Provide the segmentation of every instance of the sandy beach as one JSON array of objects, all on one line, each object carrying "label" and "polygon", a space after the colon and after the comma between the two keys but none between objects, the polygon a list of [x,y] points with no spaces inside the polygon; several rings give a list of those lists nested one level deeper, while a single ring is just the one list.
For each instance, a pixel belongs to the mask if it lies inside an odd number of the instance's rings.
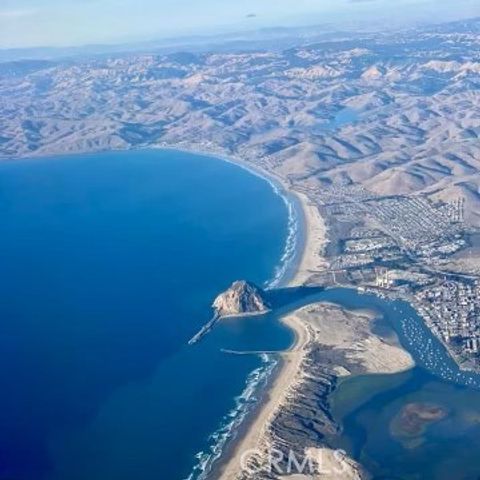
[{"label": "sandy beach", "polygon": [[[230,455],[230,459],[224,467],[220,479],[225,480],[234,480],[241,470],[242,453],[259,447],[259,441],[263,441],[267,429],[274,415],[284,402],[290,388],[298,382],[302,364],[305,357],[306,347],[310,339],[308,331],[303,324],[295,315],[283,317],[282,322],[295,332],[295,341],[290,350],[281,354],[281,364],[273,382],[266,395],[265,399],[243,438],[239,440]],[[295,271],[287,286],[299,286],[305,283],[311,274],[326,267],[327,263],[323,256],[323,252],[327,242],[326,233],[326,225],[317,208],[305,195],[288,189],[283,184],[283,188],[296,198],[302,210],[302,221],[304,232],[302,251]]]},{"label": "sandy beach", "polygon": [[281,354],[282,361],[280,369],[273,382],[259,411],[252,422],[243,438],[241,438],[231,453],[231,457],[229,461],[225,466],[220,477],[221,480],[234,480],[242,469],[242,455],[246,452],[260,448],[262,443],[266,436],[268,427],[275,413],[282,405],[290,387],[294,385],[298,381],[302,363],[305,357],[305,349],[309,339],[308,331],[300,325],[294,317],[285,317],[282,321],[288,326],[294,330],[296,334],[296,339],[295,343],[290,350]]},{"label": "sandy beach", "polygon": [[[395,373],[410,369],[415,365],[411,355],[401,348],[397,339],[388,341],[372,333],[373,322],[376,316],[373,312],[359,310],[349,311],[335,304],[323,302],[305,306],[283,317],[282,321],[296,333],[296,341],[290,350],[282,354],[282,366],[267,394],[268,398],[264,402],[245,435],[238,442],[228,462],[223,470],[220,480],[231,480],[257,478],[242,474],[242,455],[253,450],[265,452],[272,444],[271,427],[277,413],[284,407],[295,401],[297,387],[301,387],[306,374],[304,366],[308,355],[316,348],[325,351],[324,360],[338,377],[368,373]],[[367,479],[368,475],[360,466],[350,459],[345,460],[350,469],[341,476],[321,476],[322,479],[332,478],[344,480],[351,479]],[[334,461],[335,457],[330,452],[324,456]]]},{"label": "sandy beach", "polygon": [[328,268],[328,264],[324,256],[324,252],[327,244],[327,229],[326,224],[317,207],[309,200],[305,194],[290,191],[298,200],[302,209],[304,228],[304,240],[303,249],[294,276],[289,282],[288,286],[298,286],[304,284],[309,278],[314,273]]},{"label": "sandy beach", "polygon": [[[295,405],[295,396],[305,377],[305,363],[314,348],[320,345],[339,352],[348,352],[346,364],[336,365],[335,374],[340,377],[356,373],[391,373],[412,368],[413,362],[410,355],[397,345],[388,344],[371,332],[372,312],[349,312],[336,305],[323,303],[306,306],[283,317],[281,321],[295,333],[295,341],[289,350],[281,353],[279,366],[257,409],[237,439],[233,442],[225,460],[218,468],[215,480],[256,480],[256,476],[244,472],[245,460],[249,458],[252,451],[263,452],[253,461],[263,461],[266,452],[272,445],[272,425],[280,411],[288,405]],[[318,208],[305,194],[292,190],[282,179],[241,159],[222,156],[223,160],[236,164],[266,179],[278,187],[285,198],[294,197],[300,218],[299,224],[303,231],[302,242],[295,247],[300,250],[291,276],[284,287],[295,287],[307,284],[311,276],[328,268],[328,263],[324,255],[328,240],[326,223]],[[321,476],[325,480],[368,480],[368,475],[354,460],[344,457],[342,465],[347,468],[341,476]],[[339,461],[332,450],[320,446],[310,451],[321,452],[328,467],[335,471]],[[307,477],[297,475],[281,478],[302,479]],[[205,154],[210,152],[195,152]]]},{"label": "sandy beach", "polygon": [[[411,368],[414,364],[413,359],[396,343],[391,344],[373,334],[371,329],[374,316],[372,312],[358,311],[349,312],[334,304],[321,303],[306,306],[282,318],[282,322],[294,331],[296,339],[290,350],[281,354],[281,365],[262,403],[242,438],[237,441],[220,475],[220,480],[230,480],[255,478],[242,473],[242,455],[252,450],[265,451],[271,442],[271,427],[276,415],[295,395],[296,388],[301,385],[305,373],[304,363],[313,345],[320,345],[335,352],[345,352],[346,364],[336,366],[335,375],[345,376],[355,373],[393,373]],[[288,286],[298,286],[306,282],[311,274],[326,267],[326,262],[322,255],[327,242],[325,223],[318,210],[304,195],[295,193],[303,208],[305,234],[303,249],[296,273],[290,281]],[[369,475],[351,459],[347,459],[348,471],[340,477],[333,476],[327,478],[352,479],[366,479]],[[326,457],[334,458],[330,451]]]},{"label": "sandy beach", "polygon": [[305,194],[292,189],[282,178],[272,171],[268,171],[252,162],[238,156],[232,156],[220,151],[194,148],[190,149],[183,145],[162,145],[157,149],[166,150],[178,150],[200,155],[212,156],[245,169],[269,182],[280,191],[280,195],[290,201],[289,196],[293,197],[297,200],[296,204],[301,210],[298,214],[302,215],[301,224],[303,231],[303,243],[299,248],[297,244],[297,249],[301,248],[300,258],[296,264],[292,277],[286,286],[298,286],[304,284],[312,274],[328,268],[328,262],[324,256],[324,252],[328,241],[326,223],[315,204]]},{"label": "sandy beach", "polygon": [[[263,440],[267,429],[276,411],[281,407],[289,390],[298,381],[302,363],[305,357],[305,350],[309,340],[308,331],[296,316],[286,316],[281,321],[295,332],[295,342],[289,351],[281,354],[281,365],[270,389],[266,392],[267,397],[243,438],[239,440],[221,474],[220,480],[234,480],[241,470],[242,453],[259,447],[259,441]],[[326,261],[322,255],[327,242],[326,235],[326,225],[316,206],[309,201],[306,195],[288,190],[290,194],[294,195],[302,209],[304,234],[302,250],[295,273],[289,282],[287,286],[298,286],[303,284],[313,272],[326,267]]]}]

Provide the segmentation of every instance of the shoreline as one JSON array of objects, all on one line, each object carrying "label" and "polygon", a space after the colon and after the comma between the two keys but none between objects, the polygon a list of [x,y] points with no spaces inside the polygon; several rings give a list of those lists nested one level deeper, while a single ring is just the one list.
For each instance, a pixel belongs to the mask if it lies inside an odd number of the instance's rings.
[{"label": "shoreline", "polygon": [[[287,288],[301,286],[307,281],[312,271],[326,267],[326,260],[323,255],[328,242],[326,224],[319,211],[305,194],[295,191],[281,178],[241,158],[220,152],[187,148],[180,146],[153,146],[152,150],[169,150],[216,158],[239,167],[269,183],[274,193],[282,198],[288,211],[288,232],[284,251],[280,260],[280,269],[268,283],[267,288],[283,287]],[[222,447],[218,457],[212,460],[209,471],[200,473],[198,479],[233,480],[239,472],[240,460],[237,453],[254,447],[260,432],[268,426],[270,418],[274,415],[284,399],[282,394],[294,381],[303,360],[305,348],[309,340],[306,326],[295,316],[283,316],[281,322],[293,332],[294,338],[288,350],[281,352],[276,356],[275,365],[268,373],[264,385],[258,386],[258,398]],[[248,381],[245,390],[249,389]]]},{"label": "shoreline", "polygon": [[[241,168],[267,182],[271,187],[274,193],[284,201],[288,212],[288,233],[285,248],[279,263],[282,269],[269,280],[267,288],[296,286],[301,279],[299,270],[310,265],[313,253],[306,254],[307,250],[313,248],[308,243],[309,226],[312,222],[313,213],[311,211],[312,207],[305,195],[292,189],[284,180],[273,173],[262,168],[240,157],[220,152],[178,146],[151,146],[146,149],[179,151],[195,155],[216,158]],[[323,223],[322,227],[326,233],[326,229]]]},{"label": "shoreline", "polygon": [[[326,225],[318,209],[308,199],[305,194],[295,191],[282,179],[242,158],[226,155],[220,152],[185,148],[180,146],[153,146],[152,150],[164,150],[179,151],[196,155],[216,158],[241,168],[269,183],[274,193],[284,201],[288,212],[288,231],[284,251],[279,263],[279,269],[267,284],[266,289],[282,287],[286,288],[302,286],[308,279],[309,273],[316,268],[325,267],[326,262],[322,254],[327,243]],[[258,429],[268,425],[269,417],[274,414],[280,405],[277,401],[285,387],[285,379],[287,375],[289,384],[297,374],[301,361],[303,361],[302,348],[307,342],[307,331],[300,322],[283,317],[281,321],[293,333],[294,338],[288,350],[276,355],[275,365],[268,373],[264,385],[257,386],[257,398],[252,408],[246,412],[244,417],[227,439],[218,456],[211,461],[210,466],[196,477],[189,478],[224,480],[234,478],[233,472],[226,477],[225,470],[238,469],[239,459],[236,454],[239,450],[245,450],[245,442],[253,446]],[[244,391],[250,387],[248,381]],[[264,370],[270,369],[267,364]]]},{"label": "shoreline", "polygon": [[[219,459],[213,463],[212,469],[206,477],[222,480],[233,480],[239,471],[240,463],[239,452],[254,448],[258,438],[268,425],[271,418],[281,406],[285,389],[293,385],[304,358],[305,347],[310,340],[308,332],[303,323],[296,317],[288,315],[281,318],[281,322],[293,332],[294,338],[288,350],[279,353],[276,366],[262,388],[257,403],[247,415],[233,437],[228,442]],[[326,267],[326,261],[322,254],[327,244],[327,231],[325,223],[318,210],[304,194],[296,191],[282,181],[257,167],[250,166],[245,160],[232,157],[218,156],[217,158],[234,164],[265,180],[272,185],[275,193],[283,198],[289,210],[289,217],[294,210],[295,226],[293,252],[291,259],[282,259],[286,266],[284,273],[276,286],[295,287],[303,285],[308,279],[312,271]],[[215,155],[215,153],[188,150],[189,153],[204,155]],[[286,248],[288,252],[288,237]]]},{"label": "shoreline", "polygon": [[305,348],[310,339],[307,329],[301,323],[295,321],[291,316],[284,316],[281,320],[284,325],[291,329],[295,336],[294,341],[287,351],[279,352],[279,359],[277,364],[262,392],[258,403],[247,416],[239,430],[238,434],[224,452],[224,459],[220,458],[217,467],[212,470],[211,474],[216,474],[215,479],[222,480],[234,480],[241,471],[242,452],[248,452],[257,448],[258,441],[264,434],[269,425],[271,420],[284,401],[286,390],[295,384],[298,372],[304,359]]},{"label": "shoreline", "polygon": [[[259,440],[270,426],[274,416],[283,406],[288,397],[287,392],[301,382],[302,364],[307,355],[306,347],[311,339],[311,334],[305,323],[297,315],[288,315],[281,318],[282,324],[289,328],[294,336],[292,343],[288,350],[276,354],[273,360],[270,356],[256,369],[250,373],[243,391],[235,399],[236,422],[232,423],[220,441],[216,441],[197,454],[197,460],[188,479],[196,479],[235,480],[241,471],[241,453],[255,448]],[[288,231],[284,250],[280,259],[278,269],[268,284],[268,288],[287,287],[297,287],[307,283],[312,274],[328,267],[323,255],[327,244],[327,228],[318,208],[308,198],[305,194],[294,190],[288,183],[270,172],[250,163],[244,159],[211,151],[203,151],[172,146],[138,148],[139,152],[151,150],[169,150],[218,159],[239,167],[269,183],[274,193],[282,198],[287,208],[288,216]],[[241,409],[239,402],[243,402],[246,391],[249,395],[245,409]],[[224,416],[217,430],[212,435],[225,429]],[[252,374],[259,375],[258,379],[251,379]]]},{"label": "shoreline", "polygon": [[[182,146],[153,145],[146,149],[179,151],[196,155],[216,158],[239,167],[269,183],[275,194],[281,197],[286,204],[289,215],[289,228],[294,227],[294,242],[291,246],[294,254],[290,257],[280,259],[280,264],[285,264],[285,270],[282,275],[278,275],[279,279],[273,278],[269,283],[276,282],[271,286],[280,287],[289,287],[300,286],[306,282],[310,272],[327,267],[326,259],[320,252],[324,253],[328,241],[327,236],[328,230],[325,222],[319,211],[305,194],[295,190],[275,173],[268,171],[241,157],[214,150],[189,148]],[[289,238],[286,240],[286,251],[289,246]]]},{"label": "shoreline", "polygon": [[[295,341],[288,350],[280,353],[281,363],[266,388],[262,400],[251,413],[243,430],[226,452],[223,460],[217,468],[215,480],[234,480],[255,478],[248,475],[242,477],[243,463],[242,455],[250,457],[254,451],[258,459],[264,459],[270,448],[276,448],[277,414],[283,411],[290,412],[295,403],[290,401],[304,388],[304,383],[311,382],[324,367],[328,365],[326,373],[332,376],[326,395],[330,395],[337,388],[337,381],[363,375],[398,373],[409,370],[415,366],[413,359],[396,341],[391,344],[383,342],[374,334],[370,332],[369,326],[375,315],[368,311],[360,309],[350,310],[328,301],[321,301],[306,305],[282,317],[280,321],[295,333]],[[346,363],[331,363],[331,359],[335,360],[335,354],[325,363],[312,364],[312,359],[317,358],[311,353],[324,350],[329,351],[338,349],[351,352],[351,345],[358,334],[358,345],[354,348],[355,352]],[[350,475],[344,479],[359,479],[369,478],[362,466],[348,457],[344,457],[351,467]],[[362,365],[361,372],[352,371],[350,362]],[[326,452],[334,452],[325,445],[319,445],[317,449],[322,449]],[[285,444],[281,441],[278,447],[280,451]],[[316,404],[310,408],[323,408]],[[359,320],[359,327],[353,327]],[[314,309],[319,310],[311,316]],[[368,338],[363,337],[369,331]],[[346,337],[343,342],[339,339]],[[332,428],[332,423],[327,429]]]},{"label": "shoreline", "polygon": [[[250,406],[244,415],[233,428],[223,444],[215,444],[205,452],[219,454],[208,465],[211,469],[189,478],[212,478],[223,480],[234,480],[240,472],[239,466],[240,460],[238,453],[255,447],[259,439],[268,428],[270,420],[289,396],[284,393],[298,382],[297,375],[302,374],[303,351],[309,336],[308,327],[296,315],[288,316],[280,320],[293,332],[294,338],[289,349],[276,355],[275,365],[269,370],[268,366],[261,365],[264,382],[255,384],[247,382],[246,389],[255,388]],[[139,152],[149,150],[168,150],[177,151],[214,158],[231,163],[268,182],[275,193],[283,199],[288,209],[288,233],[284,253],[280,261],[280,268],[271,281],[269,288],[298,286],[307,283],[312,273],[326,267],[326,261],[320,254],[327,244],[325,223],[318,210],[304,194],[296,191],[286,182],[267,171],[242,159],[220,153],[175,147],[160,147],[150,146],[146,148],[137,148]],[[77,154],[65,154],[58,157],[72,157]],[[118,154],[136,149],[117,150]],[[218,476],[210,477],[218,471],[222,472]],[[29,158],[24,160],[35,160],[43,157]]]},{"label": "shoreline", "polygon": [[[158,150],[183,152],[194,155],[214,158],[231,164],[243,169],[269,183],[275,194],[281,197],[287,207],[289,218],[289,232],[286,243],[286,247],[279,264],[285,267],[284,271],[279,271],[269,282],[268,288],[280,287],[300,286],[307,278],[307,272],[316,266],[320,267],[323,265],[315,265],[319,260],[324,261],[324,257],[316,258],[315,251],[324,249],[327,242],[327,228],[319,212],[310,202],[304,193],[297,192],[281,178],[274,173],[266,170],[239,156],[232,155],[221,151],[190,147],[183,145],[154,144],[140,147],[117,149],[98,149],[84,151],[44,154],[14,157],[0,157],[0,161],[37,161],[46,158],[58,158],[67,159],[82,155],[94,155],[104,152],[119,153],[139,151]],[[313,229],[317,233],[316,244],[311,234]],[[285,253],[292,254],[285,259]]]},{"label": "shoreline", "polygon": [[[273,174],[240,157],[230,156],[222,152],[190,148],[180,145],[152,145],[147,147],[117,150],[108,150],[115,154],[129,151],[166,150],[189,153],[193,155],[211,157],[231,164],[243,169],[269,183],[274,193],[284,201],[288,214],[288,231],[284,250],[278,266],[279,270],[275,272],[273,278],[268,281],[267,288],[289,287],[300,286],[307,280],[311,271],[324,265],[325,259],[318,254],[324,250],[327,241],[325,224],[318,210],[310,202],[305,194],[295,191],[284,180]],[[197,464],[188,478],[210,478],[213,473],[223,470],[238,448],[242,449],[245,441],[253,442],[257,429],[268,423],[269,417],[279,407],[277,399],[284,388],[286,375],[289,382],[293,381],[302,359],[301,352],[308,340],[305,327],[299,322],[282,318],[282,322],[293,332],[294,338],[288,350],[277,354],[273,369],[266,365],[262,365],[268,375],[264,385],[256,386],[259,398],[255,401],[255,405],[248,411],[229,437],[217,458],[213,458],[209,470],[205,471]],[[29,157],[21,157],[17,160],[39,160],[50,157],[73,158],[78,155],[94,155],[101,152],[90,151],[88,152],[71,152],[54,155],[41,155]],[[246,388],[238,397],[242,397],[250,387],[248,380]],[[206,454],[206,450],[198,454]],[[198,475],[192,476],[196,470]],[[224,478],[223,473],[219,478]]]}]

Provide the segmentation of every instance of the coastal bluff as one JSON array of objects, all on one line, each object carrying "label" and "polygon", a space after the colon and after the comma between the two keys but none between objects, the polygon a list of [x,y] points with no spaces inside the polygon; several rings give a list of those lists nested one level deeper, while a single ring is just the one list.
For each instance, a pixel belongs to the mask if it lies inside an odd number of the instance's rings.
[{"label": "coastal bluff", "polygon": [[261,288],[250,282],[244,280],[234,281],[227,290],[217,296],[212,305],[214,312],[212,319],[202,327],[200,331],[189,340],[188,344],[192,345],[200,341],[204,336],[210,332],[217,322],[223,318],[230,317],[262,314],[270,311],[270,306],[268,302],[265,298],[265,293]]},{"label": "coastal bluff", "polygon": [[244,280],[233,282],[230,288],[216,297],[212,306],[215,312],[218,317],[249,315],[265,313],[270,310],[270,306],[266,300],[263,290],[252,283]]}]

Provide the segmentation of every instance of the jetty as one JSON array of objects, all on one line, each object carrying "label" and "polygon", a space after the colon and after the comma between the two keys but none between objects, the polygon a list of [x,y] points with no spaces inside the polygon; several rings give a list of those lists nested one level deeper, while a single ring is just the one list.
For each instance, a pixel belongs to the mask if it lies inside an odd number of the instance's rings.
[{"label": "jetty", "polygon": [[238,351],[236,350],[224,349],[219,350],[223,353],[234,355],[256,355],[254,356],[263,355],[282,355],[286,352],[283,351],[269,350],[264,350],[242,351]]},{"label": "jetty", "polygon": [[210,321],[203,326],[188,342],[188,345],[193,345],[197,343],[206,335],[211,331],[216,324],[220,318],[220,315],[216,314],[215,314]]}]

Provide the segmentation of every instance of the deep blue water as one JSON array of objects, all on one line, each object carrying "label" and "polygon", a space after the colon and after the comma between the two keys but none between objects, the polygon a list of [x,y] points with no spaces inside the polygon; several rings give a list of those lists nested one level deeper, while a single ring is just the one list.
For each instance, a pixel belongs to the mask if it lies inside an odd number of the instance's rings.
[{"label": "deep blue water", "polygon": [[201,344],[187,348],[186,341],[210,318],[212,298],[236,279],[245,278],[262,285],[274,276],[288,235],[287,206],[265,181],[233,165],[211,158],[170,151],[141,151],[16,161],[0,163],[0,391],[0,479],[38,480],[179,479],[187,477],[196,463],[195,454],[201,451],[207,454],[214,440],[209,437],[238,404],[249,374],[263,364],[259,358],[222,354],[220,347],[252,345],[261,340],[264,347],[287,346],[292,335],[268,318],[255,322],[227,323]]}]

